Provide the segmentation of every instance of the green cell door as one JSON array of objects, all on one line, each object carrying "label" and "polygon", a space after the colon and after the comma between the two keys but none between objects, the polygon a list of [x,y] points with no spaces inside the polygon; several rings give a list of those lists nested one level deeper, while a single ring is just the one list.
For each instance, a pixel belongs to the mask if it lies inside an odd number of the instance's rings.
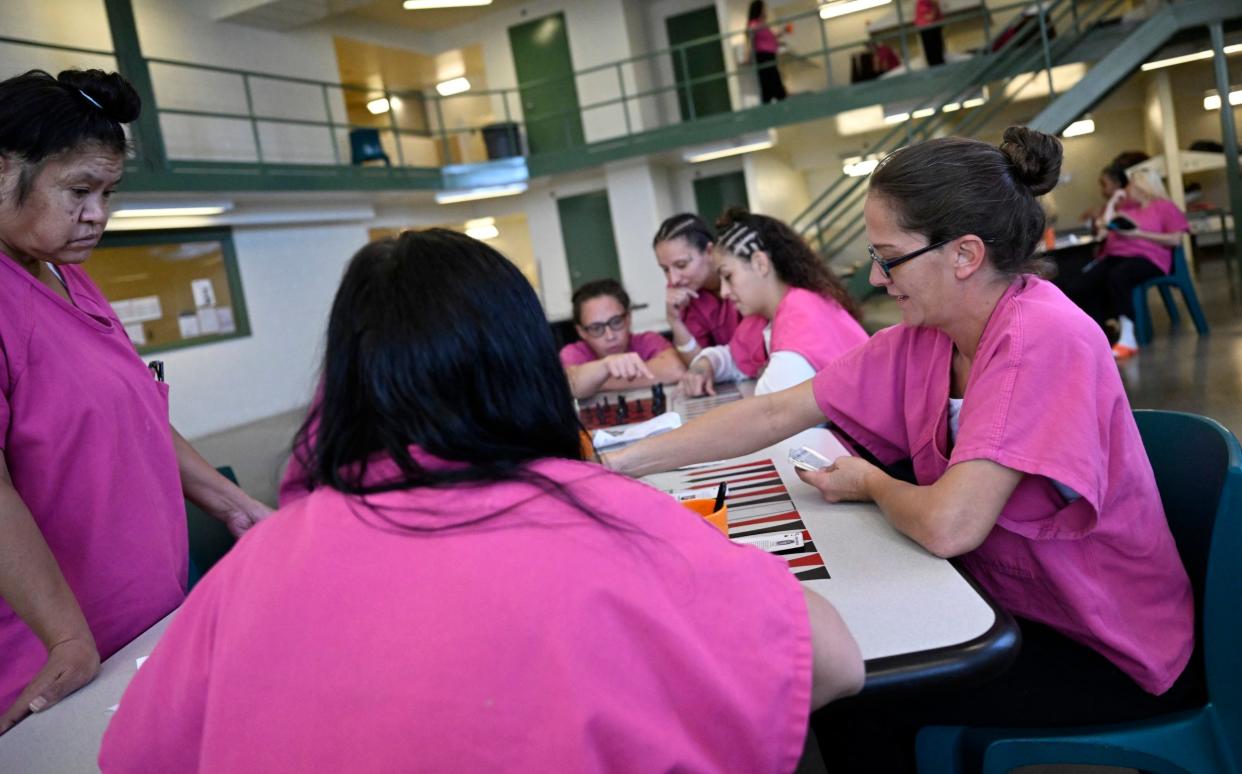
[{"label": "green cell door", "polygon": [[508,28],[530,153],[534,154],[583,144],[584,138],[564,15],[558,13]]},{"label": "green cell door", "polygon": [[607,192],[600,191],[557,199],[557,204],[563,242],[566,254],[572,286],[576,288],[589,281],[607,278],[620,279],[618,254],[616,248]]},{"label": "green cell door", "polygon": [[698,214],[711,224],[729,207],[738,206],[749,208],[744,171],[738,171],[694,180],[694,194]]},{"label": "green cell door", "polygon": [[711,6],[669,17],[665,21],[669,44],[673,48],[672,55],[681,119],[687,120],[717,113],[728,112],[732,110],[725,71],[725,66],[720,39],[714,39],[676,49],[679,44],[706,37],[716,36],[720,34],[715,7]]}]

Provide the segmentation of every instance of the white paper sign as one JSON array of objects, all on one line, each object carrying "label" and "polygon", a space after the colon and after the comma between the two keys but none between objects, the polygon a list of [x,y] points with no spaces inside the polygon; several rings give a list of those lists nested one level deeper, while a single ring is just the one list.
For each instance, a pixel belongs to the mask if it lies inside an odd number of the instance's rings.
[{"label": "white paper sign", "polygon": [[163,315],[159,296],[149,296],[122,300],[111,303],[112,307],[117,316],[124,325],[161,319]]},{"label": "white paper sign", "polygon": [[186,339],[197,337],[201,335],[198,317],[195,313],[190,312],[180,314],[178,319],[181,338]]},{"label": "white paper sign", "polygon": [[220,332],[223,333],[232,333],[236,332],[236,326],[234,320],[232,309],[227,307],[221,307],[216,309]]},{"label": "white paper sign", "polygon": [[199,308],[197,315],[200,331],[202,335],[208,335],[220,333],[220,326],[217,311],[214,307]]},{"label": "white paper sign", "polygon": [[127,334],[133,344],[139,346],[146,344],[145,330],[141,323],[125,324],[124,327]]},{"label": "white paper sign", "polygon": [[211,279],[196,279],[191,281],[191,287],[196,306],[200,308],[209,307],[214,307],[216,304],[216,296],[213,283]]}]

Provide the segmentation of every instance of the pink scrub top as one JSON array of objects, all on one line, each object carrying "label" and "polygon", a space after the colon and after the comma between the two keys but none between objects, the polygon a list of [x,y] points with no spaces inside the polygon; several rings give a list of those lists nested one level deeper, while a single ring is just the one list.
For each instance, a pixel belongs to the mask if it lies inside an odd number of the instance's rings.
[{"label": "pink scrub top", "polygon": [[[647,361],[671,347],[670,342],[661,335],[654,332],[643,332],[631,334],[628,351],[637,353],[643,361]],[[578,341],[567,345],[560,350],[560,360],[564,366],[582,365],[599,359],[586,341]]]},{"label": "pink scrub top", "polygon": [[727,344],[732,338],[741,318],[733,302],[725,299],[706,289],[699,289],[695,297],[681,310],[681,319],[700,347],[704,347]]},{"label": "pink scrub top", "polygon": [[[861,325],[839,304],[813,291],[801,288],[791,288],[782,299],[771,322],[772,330],[770,351],[792,351],[802,356],[817,371],[847,352],[866,341],[868,337]],[[744,319],[730,345],[730,353],[739,369],[750,376],[757,378],[769,361],[769,349],[763,338],[763,330],[769,321],[760,316],[754,315]]]},{"label": "pink scrub top", "polygon": [[[28,507],[85,616],[102,659],[106,659],[178,606],[184,597],[188,562],[186,516],[168,414],[168,385],[157,383],[138,356],[113,310],[81,267],[59,266],[74,305],[54,293],[8,256],[0,254],[0,445],[15,489]],[[8,707],[46,661],[46,648],[4,600],[0,601],[0,707]]]},{"label": "pink scrub top", "polygon": [[[1172,248],[1138,237],[1126,236],[1124,232],[1110,230],[1099,253],[1100,258],[1112,256],[1143,258],[1151,262],[1167,275],[1172,269]],[[1166,199],[1156,199],[1141,207],[1132,207],[1117,211],[1135,223],[1139,230],[1160,233],[1182,233],[1188,231],[1189,225],[1184,213],[1172,202]]]},{"label": "pink scrub top", "polygon": [[[533,470],[571,489],[589,511],[584,513],[523,483],[395,491],[363,500],[323,487],[259,524],[199,583],[127,690],[104,738],[98,761],[103,771],[512,771],[516,772],[691,771],[791,772],[802,751],[810,707],[812,654],[807,608],[799,585],[782,559],[726,540],[702,519],[656,490],[586,463],[543,459]],[[377,480],[395,475],[396,465],[381,459],[369,471]]]},{"label": "pink scrub top", "polygon": [[751,32],[753,49],[757,52],[774,54],[779,51],[779,39],[762,20],[755,19],[748,22],[748,28]]},{"label": "pink scrub top", "polygon": [[[819,373],[813,383],[817,403],[828,418],[885,464],[911,458],[919,485],[931,485],[953,464],[983,458],[1025,474],[984,543],[961,559],[973,576],[1008,612],[1047,625],[1102,654],[1149,692],[1163,694],[1181,673],[1193,649],[1193,602],[1189,582],[1167,524],[1151,468],[1116,367],[1101,329],[1050,283],[1028,276],[1015,280],[994,309],[981,338],[967,382],[956,444],[948,448],[948,407],[953,341],[937,329],[894,325]],[[1057,480],[1082,496],[1069,504],[1051,482]]]}]

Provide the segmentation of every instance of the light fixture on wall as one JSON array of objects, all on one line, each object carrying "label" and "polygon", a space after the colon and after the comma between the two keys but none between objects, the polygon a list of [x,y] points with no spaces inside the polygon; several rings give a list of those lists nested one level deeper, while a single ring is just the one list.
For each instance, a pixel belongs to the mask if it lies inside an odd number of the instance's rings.
[{"label": "light fixture on wall", "polygon": [[471,85],[467,78],[463,77],[457,77],[441,82],[436,85],[436,90],[440,95],[445,97],[466,92],[471,89]]},{"label": "light fixture on wall", "polygon": [[521,194],[527,190],[527,184],[523,182],[492,186],[483,186],[466,189],[440,191],[435,194],[435,201],[439,204],[449,204]]},{"label": "light fixture on wall", "polygon": [[683,152],[683,159],[690,163],[700,163],[730,156],[754,152],[771,148],[775,146],[775,132],[770,130],[756,133],[750,133],[722,142],[689,149]]},{"label": "light fixture on wall", "polygon": [[388,112],[391,106],[388,98],[379,98],[367,102],[366,107],[369,112],[374,115],[378,115]]},{"label": "light fixture on wall", "polygon": [[453,8],[486,6],[491,4],[493,0],[405,0],[402,7],[407,10],[423,10]]},{"label": "light fixture on wall", "polygon": [[[927,118],[933,116],[937,111],[936,106],[927,106],[925,99],[919,98],[882,105],[883,123],[889,125],[903,123],[909,120]],[[986,87],[982,87],[976,90],[960,94],[957,101],[949,102],[939,107],[939,112],[948,113],[976,107],[985,104],[987,97]]]},{"label": "light fixture on wall", "polygon": [[[1203,102],[1204,109],[1209,111],[1221,109],[1222,102],[1218,90],[1211,90],[1206,93]],[[1230,91],[1228,96],[1230,105],[1235,107],[1242,104],[1242,87],[1230,87]]]},{"label": "light fixture on wall", "polygon": [[495,217],[487,217],[469,220],[465,224],[465,234],[470,237],[482,241],[494,239],[499,236],[499,231],[495,224]]},{"label": "light fixture on wall", "polygon": [[825,20],[860,11],[878,7],[888,4],[892,0],[831,0],[820,4],[819,9],[820,18]]},{"label": "light fixture on wall", "polygon": [[[1180,64],[1213,58],[1214,53],[1211,49],[1189,54],[1171,57],[1146,63],[1141,66],[1141,71],[1150,71]],[[1242,44],[1235,44],[1224,47],[1223,52],[1227,55],[1242,53]]]},{"label": "light fixture on wall", "polygon": [[1062,133],[1062,138],[1069,138],[1087,135],[1094,133],[1096,127],[1093,118],[1088,115],[1078,120],[1071,123]]},{"label": "light fixture on wall", "polygon": [[166,204],[145,204],[123,205],[111,214],[111,218],[187,217],[194,216],[212,216],[222,214],[233,208],[233,203],[228,201],[213,202],[178,203]]}]

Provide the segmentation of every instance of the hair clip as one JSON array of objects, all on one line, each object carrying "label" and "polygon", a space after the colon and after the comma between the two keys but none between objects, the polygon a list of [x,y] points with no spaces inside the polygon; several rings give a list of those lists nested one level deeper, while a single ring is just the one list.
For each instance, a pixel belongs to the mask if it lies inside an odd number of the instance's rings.
[{"label": "hair clip", "polygon": [[88,101],[97,108],[102,111],[104,109],[102,105],[83,90],[78,89],[79,94],[80,94]]}]

